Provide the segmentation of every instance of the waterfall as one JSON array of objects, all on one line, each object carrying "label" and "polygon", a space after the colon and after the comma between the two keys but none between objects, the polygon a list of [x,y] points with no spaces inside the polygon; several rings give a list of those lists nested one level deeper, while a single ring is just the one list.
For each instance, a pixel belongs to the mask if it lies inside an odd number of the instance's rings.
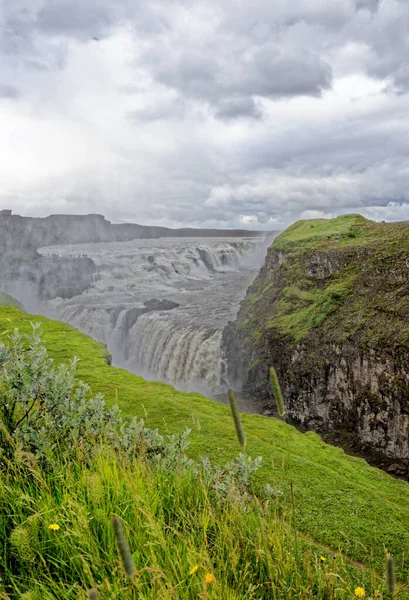
[{"label": "waterfall", "polygon": [[175,322],[170,316],[161,314],[148,314],[139,318],[130,332],[130,339],[129,358],[127,362],[129,369],[147,378],[168,382],[185,391],[200,390],[210,393],[217,393],[221,376],[221,359],[220,348],[222,329],[215,329]]},{"label": "waterfall", "polygon": [[238,306],[264,257],[266,244],[262,238],[224,240],[168,239],[136,240],[129,242],[85,244],[44,248],[40,252],[46,256],[55,253],[74,256],[87,255],[94,261],[97,271],[92,286],[81,294],[68,299],[56,298],[43,303],[43,313],[69,323],[107,345],[115,365],[123,367],[148,379],[165,381],[185,391],[200,391],[212,396],[218,392],[222,369],[220,347],[222,330],[226,323],[235,317]]}]

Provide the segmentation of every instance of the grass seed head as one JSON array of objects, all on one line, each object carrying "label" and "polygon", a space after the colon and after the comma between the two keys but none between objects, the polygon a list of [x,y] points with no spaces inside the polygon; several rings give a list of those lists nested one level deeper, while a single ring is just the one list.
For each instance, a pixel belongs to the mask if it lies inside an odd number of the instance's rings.
[{"label": "grass seed head", "polygon": [[238,439],[240,445],[244,450],[246,443],[246,437],[243,425],[241,421],[234,392],[230,389],[228,392],[228,397],[232,415],[235,426]]},{"label": "grass seed head", "polygon": [[386,583],[387,591],[390,595],[394,594],[396,585],[395,578],[395,574],[394,561],[391,555],[387,553],[386,575]]},{"label": "grass seed head", "polygon": [[113,525],[118,548],[121,558],[124,569],[127,575],[131,578],[135,575],[135,569],[132,557],[128,543],[124,535],[121,523],[118,518],[113,518]]},{"label": "grass seed head", "polygon": [[275,370],[272,366],[270,369],[270,380],[275,399],[278,412],[281,417],[285,417],[285,406],[280,386],[277,375]]}]

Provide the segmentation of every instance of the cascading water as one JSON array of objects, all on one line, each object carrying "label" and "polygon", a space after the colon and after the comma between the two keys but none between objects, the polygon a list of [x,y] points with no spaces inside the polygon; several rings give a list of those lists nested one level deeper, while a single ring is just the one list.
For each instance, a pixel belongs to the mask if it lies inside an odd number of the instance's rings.
[{"label": "cascading water", "polygon": [[220,383],[221,373],[221,361],[220,352],[221,330],[179,323],[170,316],[149,314],[140,317],[131,331],[129,368],[137,364],[144,377],[148,379],[154,378],[175,383],[186,391],[196,390],[205,392],[216,391]]},{"label": "cascading water", "polygon": [[221,333],[227,321],[234,318],[239,304],[264,257],[267,244],[264,238],[234,239],[166,239],[156,240],[135,240],[131,242],[62,246],[40,249],[41,254],[87,255],[96,263],[97,271],[93,285],[82,294],[69,299],[56,298],[44,304],[43,309],[45,313],[69,323],[107,345],[115,364],[147,378],[172,383],[175,387],[188,391],[198,390],[209,395],[217,394],[220,388],[222,361],[220,349]]}]

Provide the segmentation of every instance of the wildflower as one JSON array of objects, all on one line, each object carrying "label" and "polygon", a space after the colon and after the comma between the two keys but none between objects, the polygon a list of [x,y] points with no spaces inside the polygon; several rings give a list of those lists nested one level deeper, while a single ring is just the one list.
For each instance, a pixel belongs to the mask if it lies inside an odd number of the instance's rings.
[{"label": "wildflower", "polygon": [[327,559],[323,556],[320,556],[320,561],[322,562],[326,562]]},{"label": "wildflower", "polygon": [[205,582],[208,584],[213,583],[215,579],[213,575],[214,574],[208,573],[205,576]]},{"label": "wildflower", "polygon": [[57,524],[55,523],[48,525],[48,529],[55,531],[58,531],[60,528],[61,527]]},{"label": "wildflower", "polygon": [[366,597],[365,596],[365,591],[363,587],[357,587],[355,590],[355,597],[362,598]]},{"label": "wildflower", "polygon": [[198,569],[199,568],[198,565],[195,565],[190,569],[189,574],[189,575],[193,575]]}]

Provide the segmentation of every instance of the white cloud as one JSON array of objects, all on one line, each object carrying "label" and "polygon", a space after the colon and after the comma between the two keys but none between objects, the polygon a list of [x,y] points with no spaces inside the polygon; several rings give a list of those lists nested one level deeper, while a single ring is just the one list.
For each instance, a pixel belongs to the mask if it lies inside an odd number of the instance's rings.
[{"label": "white cloud", "polygon": [[409,105],[406,91],[409,81],[407,66],[409,4],[400,0],[295,0],[289,3],[268,0],[207,2],[153,0],[149,3],[107,0],[68,3],[64,0],[2,0],[0,10],[0,208],[10,207],[20,213],[42,215],[52,212],[101,212],[114,219],[173,225],[274,227],[308,215],[329,215],[353,211],[384,220],[408,218],[407,206],[409,202]]}]

